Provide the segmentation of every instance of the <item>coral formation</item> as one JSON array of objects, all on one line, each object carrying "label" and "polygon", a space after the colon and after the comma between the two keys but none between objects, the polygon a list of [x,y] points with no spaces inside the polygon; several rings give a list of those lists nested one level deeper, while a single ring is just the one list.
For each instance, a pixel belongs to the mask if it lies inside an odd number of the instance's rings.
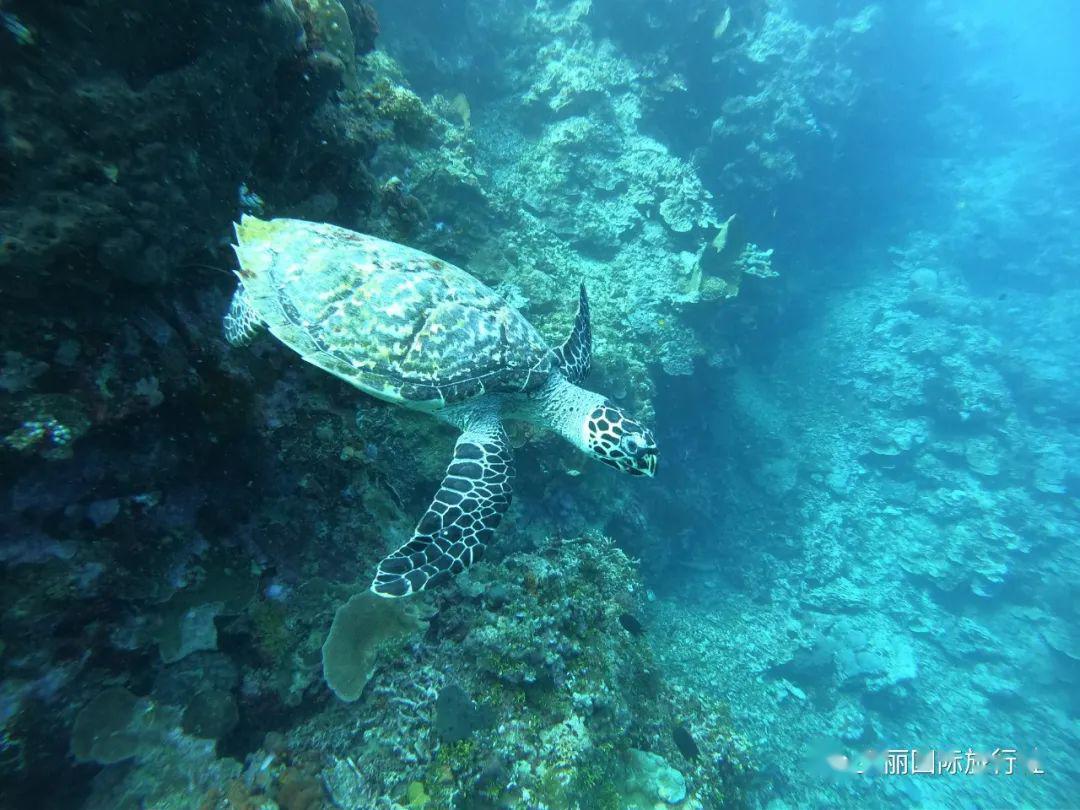
[{"label": "coral formation", "polygon": [[[676,695],[656,672],[646,642],[627,632],[618,619],[628,608],[641,609],[643,589],[628,558],[604,536],[549,542],[535,552],[513,554],[497,565],[474,566],[460,600],[436,592],[436,616],[423,642],[385,660],[355,705],[361,723],[342,723],[340,710],[327,711],[297,727],[288,737],[293,748],[304,749],[321,740],[334,757],[323,776],[340,806],[362,806],[390,794],[402,805],[450,807],[522,802],[554,808],[601,806],[591,798],[614,788],[629,797],[643,792],[681,808],[712,807],[719,796],[737,797],[752,781],[751,761],[744,744],[720,718]],[[704,755],[681,773],[668,763],[681,758],[672,736],[676,714],[701,729]],[[621,772],[623,763],[638,763],[628,783],[601,774]]]},{"label": "coral formation", "polygon": [[149,709],[149,705],[122,688],[114,688],[101,693],[83,708],[76,718],[72,732],[72,752],[79,761],[113,764],[135,756],[140,747],[139,732],[132,727],[135,721]]},{"label": "coral formation", "polygon": [[[124,14],[109,0],[78,0],[60,14],[26,3],[13,10],[32,37],[4,67],[0,256],[21,304],[1,326],[5,348],[0,379],[0,449],[26,466],[6,469],[3,559],[13,578],[5,656],[18,663],[8,724],[13,749],[50,751],[18,767],[8,796],[30,795],[67,749],[52,743],[93,695],[118,685],[151,702],[189,743],[153,755],[213,756],[214,744],[249,752],[266,731],[286,726],[292,710],[317,711],[327,696],[317,668],[330,616],[347,598],[333,583],[358,579],[389,540],[401,539],[441,471],[447,437],[438,426],[357,397],[262,345],[245,359],[227,354],[217,329],[225,305],[228,223],[243,210],[332,221],[410,243],[456,260],[505,291],[554,337],[563,335],[574,308],[562,291],[586,276],[596,299],[599,384],[650,411],[655,359],[636,338],[660,339],[664,369],[687,374],[702,351],[695,329],[678,317],[694,251],[718,224],[709,193],[689,164],[638,128],[641,68],[590,30],[587,5],[541,9],[511,49],[502,100],[464,82],[425,93],[421,63],[408,71],[371,43],[380,26],[370,4],[348,0],[155,4]],[[578,478],[578,461],[559,448],[547,463],[523,469],[525,525],[605,529],[644,543],[642,507],[595,469]],[[552,630],[557,655],[535,663],[516,648],[495,653],[502,634],[526,644],[521,628],[501,625],[468,641],[510,686],[516,673],[544,682],[572,677],[562,659],[575,645]],[[360,702],[371,664],[326,679]],[[523,9],[475,16],[492,36],[521,24]],[[550,70],[531,72],[526,38],[548,37]],[[53,707],[72,705],[46,723],[31,722],[42,689]],[[57,639],[47,650],[34,647],[42,631]],[[542,136],[525,149],[524,133],[537,126]],[[87,793],[89,771],[69,789]],[[604,268],[615,254],[615,284]],[[101,650],[87,659],[66,650]],[[92,295],[70,296],[69,284]]]},{"label": "coral formation", "polygon": [[659,802],[668,805],[679,805],[686,798],[686,783],[682,774],[673,768],[659,755],[635,749],[629,749],[628,770],[625,783],[620,791],[623,795],[622,802],[627,806],[648,808],[653,807]]},{"label": "coral formation", "polygon": [[[1047,656],[1046,647],[1072,649],[1058,630],[1054,566],[1068,577],[1076,568],[1060,541],[1079,521],[1060,487],[1046,488],[1031,450],[1069,443],[1058,422],[1024,416],[1015,401],[1025,390],[1005,370],[1015,362],[1001,335],[1025,330],[997,296],[978,297],[965,281],[942,240],[918,231],[892,250],[892,266],[838,296],[813,330],[786,346],[772,381],[738,380],[725,409],[736,415],[728,433],[770,438],[756,441],[757,457],[736,456],[751,474],[726,477],[740,502],[756,498],[746,487],[761,487],[770,506],[761,514],[723,517],[726,537],[776,537],[759,552],[740,550],[743,588],[707,605],[700,617],[686,616],[684,604],[660,608],[681,642],[660,653],[665,669],[700,684],[699,666],[727,683],[745,729],[777,739],[776,751],[786,751],[814,734],[835,737],[848,750],[878,747],[887,739],[962,733],[971,739],[1002,735],[1021,740],[1033,721],[1040,727],[1040,747],[1049,739],[1064,745],[1072,734],[1054,720],[1053,698],[1037,703],[1024,698],[1014,675],[1021,670],[1051,696],[1076,676]],[[861,783],[832,788],[804,781],[800,802],[875,802],[875,786]],[[950,784],[931,795],[961,803],[978,794]],[[745,663],[729,668],[727,650],[742,649]],[[957,670],[971,673],[963,690],[949,680]],[[689,557],[704,560],[715,552],[686,549]],[[709,578],[716,573],[688,566],[681,570]],[[1051,787],[1044,800],[1053,805],[1058,789]]]},{"label": "coral formation", "polygon": [[359,697],[372,676],[378,655],[388,645],[398,642],[389,652],[398,653],[400,642],[424,630],[427,625],[412,614],[413,607],[400,602],[382,599],[367,591],[355,595],[336,611],[330,631],[322,648],[322,667],[327,684],[338,697],[345,701],[354,701]]}]

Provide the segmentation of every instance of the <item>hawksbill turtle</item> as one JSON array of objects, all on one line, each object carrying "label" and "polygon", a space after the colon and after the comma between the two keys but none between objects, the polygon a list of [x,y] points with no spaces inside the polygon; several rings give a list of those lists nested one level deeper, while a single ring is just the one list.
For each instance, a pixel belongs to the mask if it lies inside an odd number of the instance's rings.
[{"label": "hawksbill turtle", "polygon": [[510,503],[514,463],[503,419],[522,419],[553,430],[581,450],[605,464],[636,476],[654,476],[659,455],[652,433],[603,396],[580,387],[591,366],[591,331],[586,290],[582,284],[573,332],[559,348],[552,350],[534,327],[495,292],[462,269],[421,251],[329,224],[289,219],[262,220],[245,215],[235,227],[239,282],[223,324],[228,342],[245,346],[264,328],[305,360],[377,398],[437,416],[461,431],[441,485],[409,541],[381,560],[370,589],[383,598],[414,594],[463,570],[480,557]]}]

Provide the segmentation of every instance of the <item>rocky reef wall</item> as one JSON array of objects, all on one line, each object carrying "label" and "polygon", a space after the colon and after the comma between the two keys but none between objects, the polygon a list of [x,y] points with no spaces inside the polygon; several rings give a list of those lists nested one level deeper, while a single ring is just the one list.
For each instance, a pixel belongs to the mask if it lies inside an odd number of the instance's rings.
[{"label": "rocky reef wall", "polygon": [[[0,409],[3,558],[3,802],[46,807],[168,805],[198,795],[203,806],[347,807],[357,799],[385,806],[545,796],[551,807],[636,796],[689,808],[736,798],[751,780],[751,754],[714,705],[675,697],[653,671],[638,623],[645,591],[624,553],[600,535],[577,546],[569,540],[601,527],[640,553],[649,547],[647,506],[636,494],[555,444],[520,431],[513,440],[533,445],[502,556],[525,549],[446,602],[437,602],[402,642],[378,646],[363,673],[324,677],[322,662],[331,622],[386,549],[405,540],[441,472],[451,436],[435,423],[357,395],[266,341],[241,354],[226,348],[219,326],[232,288],[231,223],[241,212],[329,221],[412,244],[467,265],[558,340],[572,316],[571,288],[585,278],[595,301],[598,385],[650,416],[659,379],[692,372],[715,328],[711,316],[748,276],[770,276],[769,257],[721,218],[691,166],[639,129],[643,75],[629,56],[595,38],[584,8],[468,8],[463,16],[431,8],[432,31],[465,30],[473,43],[499,33],[513,45],[507,54],[477,46],[475,59],[501,60],[483,83],[423,93],[428,63],[372,50],[381,23],[373,7],[357,0],[129,4],[92,0],[43,5],[13,0],[3,5],[5,50],[0,66],[0,263],[4,272]],[[499,721],[461,737],[436,731],[455,712]],[[703,751],[692,757],[676,745],[673,729],[692,726]],[[367,717],[374,749],[345,731],[356,716]],[[553,535],[568,539],[551,547],[556,566],[535,549]],[[543,624],[553,600],[565,606],[561,624]],[[549,71],[529,77],[542,40]],[[436,50],[442,39],[418,32],[413,45]],[[474,654],[449,663],[461,640]],[[408,732],[429,741],[402,749]]]}]

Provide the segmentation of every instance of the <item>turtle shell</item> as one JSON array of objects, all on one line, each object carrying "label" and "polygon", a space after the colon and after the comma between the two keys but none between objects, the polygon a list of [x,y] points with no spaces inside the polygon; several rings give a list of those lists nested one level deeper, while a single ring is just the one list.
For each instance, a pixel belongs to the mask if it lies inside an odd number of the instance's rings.
[{"label": "turtle shell", "polygon": [[491,289],[461,269],[421,251],[336,226],[289,219],[277,219],[267,222],[246,215],[236,227],[239,274],[246,301],[272,334],[311,363],[379,398],[434,410],[489,392],[530,392],[542,386],[556,364],[555,356],[535,328]]}]

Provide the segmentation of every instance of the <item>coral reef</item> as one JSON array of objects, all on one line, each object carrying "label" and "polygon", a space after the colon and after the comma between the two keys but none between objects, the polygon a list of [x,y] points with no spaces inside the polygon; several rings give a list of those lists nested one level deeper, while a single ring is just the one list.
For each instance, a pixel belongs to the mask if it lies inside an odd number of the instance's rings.
[{"label": "coral reef", "polygon": [[[3,733],[13,766],[1,790],[4,802],[44,795],[57,804],[125,802],[141,790],[165,802],[180,789],[206,790],[208,805],[286,791],[275,776],[261,789],[232,779],[267,734],[332,705],[317,662],[350,634],[325,631],[373,560],[402,539],[441,469],[449,436],[437,425],[354,394],[265,344],[242,356],[228,352],[218,330],[229,287],[228,224],[243,210],[332,221],[417,245],[465,264],[536,318],[556,341],[566,329],[574,305],[562,292],[585,277],[595,301],[599,383],[649,413],[658,359],[670,374],[691,374],[711,327],[680,319],[680,311],[715,299],[684,294],[699,252],[720,225],[710,194],[690,164],[638,128],[647,73],[617,46],[593,36],[587,4],[474,13],[475,35],[504,34],[513,44],[498,94],[462,83],[425,92],[425,59],[405,70],[389,53],[371,49],[381,26],[371,5],[355,0],[152,3],[132,12],[109,0],[76,0],[59,9],[13,0],[3,9],[19,50],[1,64],[0,257],[17,304],[0,326],[5,349],[0,370],[0,451],[3,455],[2,561],[11,584],[0,604],[6,627]],[[506,552],[536,544],[554,524],[569,537],[597,527],[639,544],[659,542],[643,531],[645,506],[600,470],[584,471],[569,450],[544,443],[549,460],[525,464],[514,519],[534,528],[506,541]],[[548,628],[549,660],[532,661],[528,625],[492,619],[467,640],[499,689],[559,688],[581,679],[599,703],[622,700],[572,667],[589,619],[567,606],[576,626]],[[153,721],[145,734],[118,727],[114,736],[145,748],[95,757],[93,740],[78,745],[87,763],[61,792],[44,788],[68,754],[66,730],[92,717],[101,695],[132,704]],[[386,652],[343,674],[328,654],[327,682],[362,705]],[[551,746],[574,746],[579,733],[606,737],[567,716],[546,715]],[[327,749],[313,740],[275,759],[279,773],[307,772],[309,754]],[[445,47],[446,13],[435,13],[429,46]],[[545,71],[533,71],[532,42],[546,39]],[[422,796],[436,796],[437,779],[417,770]],[[413,637],[405,655],[436,665]],[[480,676],[462,669],[460,686],[472,695]],[[187,767],[204,773],[195,787],[177,776]],[[610,608],[603,619],[621,640],[624,629]],[[724,271],[734,293],[741,271],[729,261]],[[90,767],[121,759],[127,772]],[[649,352],[639,335],[661,342],[660,355]],[[505,719],[522,706],[496,700]],[[617,761],[605,754],[595,773]],[[203,766],[220,754],[221,770]]]},{"label": "coral reef", "polygon": [[328,686],[341,700],[354,701],[359,697],[372,675],[377,655],[384,646],[422,632],[427,626],[411,614],[410,607],[400,602],[381,599],[366,591],[354,596],[337,610],[330,631],[322,648],[323,673]]},{"label": "coral reef", "polygon": [[[672,691],[657,671],[646,642],[626,631],[618,616],[644,610],[644,590],[629,559],[604,536],[547,542],[535,551],[512,554],[497,565],[483,563],[473,568],[459,596],[436,591],[430,628],[422,643],[414,641],[405,653],[381,656],[367,689],[349,709],[346,723],[343,703],[299,725],[287,736],[292,749],[319,747],[331,753],[323,777],[338,806],[391,806],[386,796],[403,806],[494,807],[518,804],[552,808],[629,806],[636,796],[659,797],[671,808],[715,807],[723,798],[734,803],[753,781],[755,769],[745,744],[723,721],[723,713]],[[691,762],[678,750],[671,732],[682,722],[698,728],[703,755]]]},{"label": "coral reef", "polygon": [[[816,326],[782,348],[769,383],[742,370],[722,409],[732,414],[731,435],[754,436],[752,457],[729,444],[723,452],[750,475],[718,471],[732,502],[765,504],[760,512],[716,510],[725,537],[771,538],[734,549],[686,548],[671,581],[686,601],[698,600],[700,613],[688,616],[685,601],[658,607],[680,643],[658,653],[671,677],[708,689],[703,677],[724,680],[742,728],[774,758],[812,737],[836,739],[836,750],[882,749],[889,740],[912,740],[927,748],[950,749],[956,740],[1006,740],[1029,753],[1072,744],[1075,734],[1059,720],[1076,681],[1075,646],[1061,628],[1076,618],[1057,598],[1080,568],[1065,539],[1080,529],[1080,514],[1068,483],[1078,474],[1055,453],[1075,443],[1060,417],[1065,387],[1040,399],[1039,413],[1031,409],[1036,390],[1017,370],[1057,365],[1060,349],[1046,348],[1034,363],[1031,351],[1006,348],[1010,334],[1035,334],[1033,294],[979,296],[964,279],[962,256],[953,261],[950,240],[917,231],[891,250],[885,270],[865,274],[859,287],[837,296]],[[898,799],[962,803],[979,800],[980,786],[953,782],[901,794],[860,779],[824,784],[804,778],[800,762],[783,775],[800,803],[857,804]],[[1060,804],[1075,769],[1062,761],[1060,779],[1035,785],[1024,780],[994,789],[999,800]],[[1045,317],[1061,335],[1078,302],[1075,292],[1061,295]],[[735,580],[719,597],[705,596],[718,576]],[[725,560],[738,556],[738,574],[726,570]],[[730,664],[735,649],[743,661]]]},{"label": "coral reef", "polygon": [[[463,201],[452,222],[455,231],[469,230],[488,237],[473,244],[468,268],[486,280],[509,285],[523,292],[522,303],[544,331],[561,335],[573,310],[563,292],[584,279],[592,296],[598,374],[604,374],[603,385],[635,408],[648,414],[656,384],[657,345],[663,371],[675,375],[693,374],[695,360],[708,354],[718,334],[702,325],[713,320],[709,313],[683,312],[700,303],[709,304],[724,296],[686,295],[696,269],[696,257],[719,233],[721,223],[712,197],[694,167],[643,127],[654,85],[678,79],[636,62],[635,56],[596,33],[592,3],[540,4],[535,11],[503,9],[491,14],[470,3],[469,12],[489,38],[503,38],[513,44],[496,73],[502,77],[501,87],[470,112],[468,165],[478,194]],[[424,81],[424,69],[445,71],[452,60],[434,36],[425,55],[410,53],[418,79]],[[742,267],[730,263],[729,296],[737,292]],[[407,25],[387,8],[388,28]],[[480,220],[494,217],[501,223],[495,234]],[[404,35],[414,47],[417,31]]]},{"label": "coral reef", "polygon": [[[1019,133],[1050,132],[1071,146],[1067,116],[1051,122],[965,68],[961,94],[940,82],[985,36],[937,4],[580,0],[369,3],[359,0],[1,1],[0,39],[0,269],[4,274],[0,364],[0,654],[0,806],[108,808],[677,808],[987,804],[976,782],[823,781],[807,741],[828,738],[846,751],[912,745],[1019,744],[1074,751],[1077,669],[1078,483],[1075,239],[1075,151]],[[360,591],[376,559],[405,540],[442,473],[452,434],[433,420],[374,401],[300,362],[269,340],[233,353],[219,333],[231,286],[230,223],[242,212],[323,220],[414,245],[467,267],[528,315],[554,344],[568,332],[578,282],[587,282],[594,314],[594,384],[656,423],[663,457],[655,487],[637,487],[525,427],[510,427],[520,458],[516,500],[489,560],[401,613]],[[1076,764],[1057,759],[1047,779],[995,782],[994,802],[1063,807],[1075,796]],[[996,137],[983,109],[1021,127]]]},{"label": "coral reef", "polygon": [[[57,781],[54,774],[70,765],[66,731],[96,694],[124,688],[140,701],[152,700],[176,730],[213,738],[242,752],[267,730],[283,723],[317,681],[324,618],[341,602],[319,573],[350,581],[378,554],[384,533],[417,504],[403,504],[400,494],[441,473],[442,461],[425,449],[439,440],[378,406],[360,402],[366,420],[358,429],[357,398],[264,350],[239,360],[226,352],[219,325],[227,300],[229,222],[247,205],[282,213],[333,219],[375,231],[390,229],[371,168],[383,122],[359,87],[375,26],[374,11],[364,3],[343,3],[355,41],[353,82],[345,82],[345,61],[308,36],[291,2],[144,4],[138,11],[92,0],[45,8],[36,3],[5,4],[34,34],[0,66],[0,263],[5,267],[4,347],[0,370],[1,555],[9,587],[0,603],[5,618],[3,747],[10,766],[0,787],[0,803],[75,807],[88,794],[96,768],[83,766]],[[155,749],[161,759],[188,753],[214,761],[215,740]],[[211,680],[209,662],[229,662],[231,675]],[[416,459],[408,468],[390,463],[396,456]],[[194,678],[186,691],[174,687],[179,678]]]}]

